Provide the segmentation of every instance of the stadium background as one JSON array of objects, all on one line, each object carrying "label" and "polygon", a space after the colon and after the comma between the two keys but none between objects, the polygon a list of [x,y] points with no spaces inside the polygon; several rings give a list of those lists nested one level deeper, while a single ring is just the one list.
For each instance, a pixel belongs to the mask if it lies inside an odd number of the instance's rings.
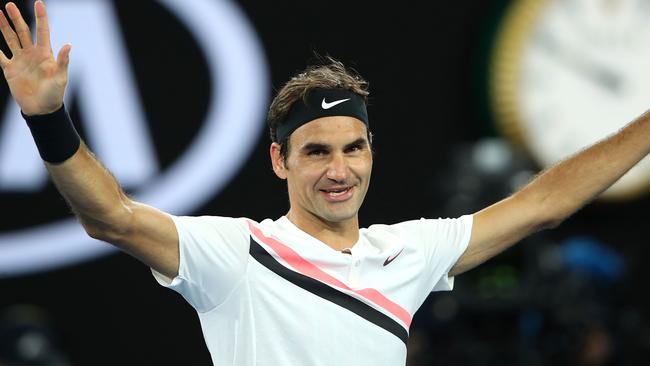
[{"label": "stadium background", "polygon": [[[361,1],[304,2],[282,0],[270,2],[236,1],[252,24],[264,49],[272,87],[276,88],[313,59],[313,53],[328,54],[357,69],[370,83],[371,99],[369,110],[376,154],[371,187],[360,215],[362,226],[423,217],[449,217],[472,212],[507,195],[514,188],[513,177],[532,176],[539,168],[520,151],[511,149],[494,126],[486,91],[486,73],[493,30],[509,3],[505,0],[401,3]],[[594,202],[555,230],[536,234],[508,252],[457,279],[455,292],[432,294],[414,318],[409,346],[409,365],[633,364],[650,349],[645,279],[647,275],[647,213],[648,195],[620,203]],[[0,278],[0,365],[14,355],[16,343],[28,328],[41,334],[52,343],[48,357],[73,365],[209,365],[209,360],[196,315],[180,296],[157,285],[146,267],[121,252],[71,266],[36,274]],[[163,168],[190,142],[200,123],[210,89],[206,83],[199,45],[173,15],[154,1],[114,2],[150,126],[158,142],[157,151]],[[261,128],[255,149],[229,185],[191,214],[245,216],[258,220],[282,215],[288,209],[284,183],[273,176],[268,159],[268,135]],[[1,191],[2,231],[7,232],[70,215],[65,205],[49,186],[37,196]],[[479,157],[489,154],[509,157],[490,169]],[[88,117],[71,107],[81,130]],[[1,88],[2,101],[7,99],[6,85]]]}]

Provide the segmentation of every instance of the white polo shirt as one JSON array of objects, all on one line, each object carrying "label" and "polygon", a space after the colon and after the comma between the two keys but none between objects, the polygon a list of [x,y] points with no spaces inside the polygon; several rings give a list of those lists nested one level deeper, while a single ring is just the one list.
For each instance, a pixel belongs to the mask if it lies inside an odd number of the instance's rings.
[{"label": "white polo shirt", "polygon": [[249,219],[207,216],[191,217],[172,217],[180,237],[180,263],[178,276],[172,280],[154,271],[154,275],[159,283],[180,293],[198,312],[205,339],[215,365],[355,365],[405,365],[406,344],[413,315],[431,291],[452,289],[454,280],[446,275],[467,247],[471,234],[472,216],[464,216],[458,219],[416,220],[390,225],[374,225],[360,230],[359,240],[348,255],[335,250],[296,227],[285,216],[277,220],[266,219],[259,224]]}]

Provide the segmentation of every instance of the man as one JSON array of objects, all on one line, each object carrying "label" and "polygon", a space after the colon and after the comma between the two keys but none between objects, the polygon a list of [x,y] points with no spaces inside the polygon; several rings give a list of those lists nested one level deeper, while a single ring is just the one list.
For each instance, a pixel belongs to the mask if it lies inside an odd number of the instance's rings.
[{"label": "man", "polygon": [[16,30],[12,30],[4,14],[0,12],[0,28],[13,56],[0,55],[0,63],[14,99],[19,104],[54,183],[63,195],[90,236],[109,242],[151,267],[158,282],[181,293],[197,311],[215,365],[395,365],[405,363],[408,331],[413,315],[431,290],[451,290],[454,277],[489,259],[531,233],[547,227],[553,227],[605,190],[650,151],[650,116],[643,115],[616,134],[549,169],[512,196],[474,214],[447,220],[418,220],[359,229],[358,212],[369,184],[373,160],[365,99],[368,94],[366,82],[337,62],[310,68],[290,80],[278,93],[269,110],[271,137],[270,156],[275,175],[287,181],[290,211],[278,220],[267,219],[259,223],[243,218],[173,216],[129,199],[109,172],[99,163],[77,135],[63,106],[70,46],[63,46],[56,59],[52,55],[44,3],[35,1],[36,43],[15,5],[10,2],[5,8]]}]

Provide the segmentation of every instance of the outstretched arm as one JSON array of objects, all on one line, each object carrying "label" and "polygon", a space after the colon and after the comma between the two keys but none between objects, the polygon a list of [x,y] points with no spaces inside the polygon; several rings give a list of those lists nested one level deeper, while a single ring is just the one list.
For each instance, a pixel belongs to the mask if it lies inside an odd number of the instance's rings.
[{"label": "outstretched arm", "polygon": [[545,228],[554,227],[607,189],[650,152],[650,112],[646,112],[615,134],[593,145],[548,169],[515,194],[475,214],[471,240],[466,251],[451,270],[450,274],[457,275],[471,269],[496,255],[530,234]]},{"label": "outstretched arm", "polygon": [[[82,142],[77,150],[74,145],[71,155],[60,161],[45,163],[54,183],[71,207],[90,236],[109,242],[128,252],[159,272],[169,277],[176,277],[178,270],[179,260],[178,237],[173,222],[168,215],[153,208],[130,200],[123,192],[118,183]],[[32,40],[32,35],[15,4],[7,3],[6,10],[16,30],[12,30],[4,13],[0,10],[0,30],[12,54],[11,59],[0,52],[0,64],[12,95],[26,116],[43,116],[43,120],[31,123],[50,123],[52,114],[62,108],[65,88],[67,84],[70,45],[63,46],[55,60],[51,49],[49,30],[45,6],[41,0],[34,3],[36,18],[36,44]]]}]

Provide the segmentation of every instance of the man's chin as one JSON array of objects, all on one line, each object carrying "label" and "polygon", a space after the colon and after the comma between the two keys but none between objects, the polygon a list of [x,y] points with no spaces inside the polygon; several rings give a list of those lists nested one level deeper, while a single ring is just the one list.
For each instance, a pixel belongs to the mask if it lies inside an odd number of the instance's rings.
[{"label": "man's chin", "polygon": [[342,223],[351,220],[356,219],[357,217],[358,210],[348,209],[350,210],[333,211],[335,210],[327,210],[327,212],[321,212],[320,217],[324,220],[328,222],[335,223]]}]

